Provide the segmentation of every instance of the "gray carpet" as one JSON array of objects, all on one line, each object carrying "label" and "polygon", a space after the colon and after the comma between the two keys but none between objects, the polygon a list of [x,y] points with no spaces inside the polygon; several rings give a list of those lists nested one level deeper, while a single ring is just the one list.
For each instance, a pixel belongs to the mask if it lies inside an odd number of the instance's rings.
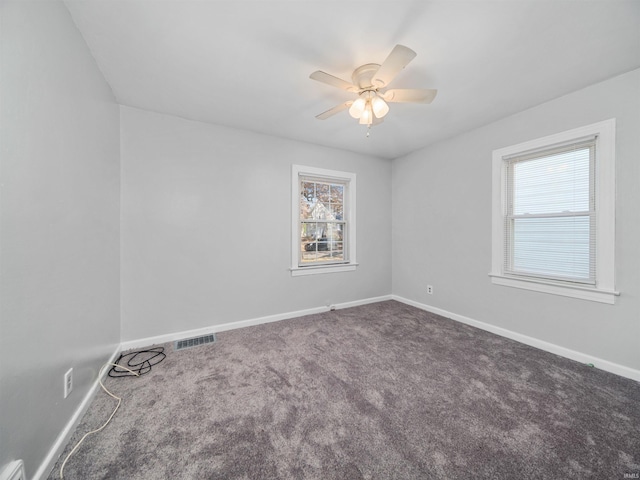
[{"label": "gray carpet", "polygon": [[[109,378],[105,386],[124,399],[120,410],[104,431],[87,439],[65,468],[65,480],[115,479],[119,480],[158,479],[621,479],[640,473],[640,384],[518,343],[394,301],[390,301],[220,333],[215,344],[175,352],[171,344],[164,344],[167,358],[142,377]],[[99,392],[49,479],[57,479],[61,460],[83,433],[104,423],[116,401]]]}]

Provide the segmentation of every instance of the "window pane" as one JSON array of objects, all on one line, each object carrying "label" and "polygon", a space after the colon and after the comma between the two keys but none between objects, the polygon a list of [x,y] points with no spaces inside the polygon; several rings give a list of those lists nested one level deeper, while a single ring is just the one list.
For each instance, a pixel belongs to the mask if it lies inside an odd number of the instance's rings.
[{"label": "window pane", "polygon": [[313,206],[311,212],[311,218],[319,220],[333,220],[332,214],[328,206],[323,203],[318,201]]},{"label": "window pane", "polygon": [[331,257],[332,261],[343,261],[344,259],[344,252],[340,251],[335,251],[331,252]]},{"label": "window pane", "polygon": [[344,261],[344,257],[342,252],[302,252],[301,264],[310,263],[322,263],[320,262],[334,263]]},{"label": "window pane", "polygon": [[590,280],[590,230],[591,222],[589,216],[577,216],[575,217],[538,218],[517,218],[513,220],[513,244],[512,271],[519,273],[526,273],[536,275],[573,278],[577,280]]},{"label": "window pane", "polygon": [[343,220],[343,211],[344,189],[343,185],[309,181],[301,181],[300,218],[303,220],[309,219],[326,220]]},{"label": "window pane", "polygon": [[315,183],[311,182],[304,182],[303,180],[301,188],[301,194],[307,201],[311,203],[315,197]]},{"label": "window pane", "polygon": [[582,212],[590,210],[590,148],[583,148],[578,150],[560,153],[530,160],[513,163],[513,214],[540,214],[566,212]]},{"label": "window pane", "polygon": [[318,262],[335,262],[344,260],[344,252],[340,250],[331,250],[332,246],[321,242],[310,242],[305,246],[305,250],[301,254],[301,263]]},{"label": "window pane", "polygon": [[330,210],[332,218],[331,219],[339,220],[343,220],[343,206],[341,205],[336,205],[332,204],[330,207]]},{"label": "window pane", "polygon": [[343,185],[331,185],[331,203],[336,204],[343,205],[344,187]]},{"label": "window pane", "polygon": [[312,182],[304,182],[304,180],[301,184],[300,205],[300,219],[306,219],[311,218],[313,205],[315,204],[315,184]]},{"label": "window pane", "polygon": [[339,261],[344,260],[343,241],[343,224],[331,222],[303,222],[301,225],[301,261],[304,263],[330,261]]},{"label": "window pane", "polygon": [[335,243],[342,242],[343,238],[343,224],[331,222],[305,222],[307,221],[301,223],[301,242],[308,242],[314,241],[323,242],[330,242]]},{"label": "window pane", "polygon": [[324,236],[325,227],[325,223],[319,224],[312,222],[303,222],[301,225],[301,241],[302,249],[310,242],[317,241],[315,240]]},{"label": "window pane", "polygon": [[302,220],[311,219],[312,217],[312,205],[304,200],[304,197],[301,197],[300,206],[300,219]]},{"label": "window pane", "polygon": [[316,194],[318,201],[328,206],[330,202],[331,198],[330,189],[330,185],[325,183],[316,183]]},{"label": "window pane", "polygon": [[330,222],[326,224],[326,236],[328,240],[335,242],[342,241],[343,237],[343,232],[342,228],[343,226],[342,224]]}]

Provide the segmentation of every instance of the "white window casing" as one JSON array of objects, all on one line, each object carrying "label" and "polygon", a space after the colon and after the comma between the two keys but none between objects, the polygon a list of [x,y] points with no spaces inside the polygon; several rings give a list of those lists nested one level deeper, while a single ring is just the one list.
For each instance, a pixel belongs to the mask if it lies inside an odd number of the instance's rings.
[{"label": "white window casing", "polygon": [[[612,304],[619,293],[615,289],[615,118],[605,121],[493,151],[492,206],[492,269],[490,275],[494,284]],[[556,246],[547,252],[542,247],[536,250],[536,243],[541,237],[546,244]],[[565,172],[551,172],[554,166],[570,169],[570,174]],[[561,229],[570,230],[573,235],[562,235]],[[559,187],[553,182],[565,182]]]},{"label": "white window casing", "polygon": [[[356,175],[352,173],[298,165],[292,165],[292,190],[291,217],[292,221],[291,236],[291,275],[296,276],[342,272],[355,270],[357,266],[356,255]],[[334,207],[320,202],[315,203],[328,213],[324,216],[322,212],[314,214],[312,218],[301,219],[301,212],[303,196],[302,188],[303,182],[308,185],[312,184],[339,189],[342,193],[341,202],[338,206],[341,210],[341,215],[331,215],[328,211]],[[312,248],[309,254],[305,252],[302,239],[302,232],[308,229],[335,230],[334,235],[339,233],[340,237],[336,243],[330,236],[328,244],[332,248],[324,247],[328,250],[335,248],[336,252],[319,252],[319,245],[324,243],[321,239],[316,237],[314,242],[306,241],[315,247],[315,261]]]}]

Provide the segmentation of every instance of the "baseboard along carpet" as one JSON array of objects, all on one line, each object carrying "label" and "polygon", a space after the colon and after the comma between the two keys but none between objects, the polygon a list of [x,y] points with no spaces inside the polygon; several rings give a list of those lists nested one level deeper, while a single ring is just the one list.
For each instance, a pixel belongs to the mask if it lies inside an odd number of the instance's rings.
[{"label": "baseboard along carpet", "polygon": [[[640,464],[640,384],[395,301],[389,301],[219,333],[215,343],[176,352],[171,344],[164,345],[167,358],[142,377],[106,378],[105,387],[124,399],[118,412],[105,430],[87,439],[66,465],[64,477],[68,480],[229,479],[610,479],[639,478]],[[58,480],[61,461],[85,432],[98,427],[109,417],[116,401],[99,391],[49,478]]]}]

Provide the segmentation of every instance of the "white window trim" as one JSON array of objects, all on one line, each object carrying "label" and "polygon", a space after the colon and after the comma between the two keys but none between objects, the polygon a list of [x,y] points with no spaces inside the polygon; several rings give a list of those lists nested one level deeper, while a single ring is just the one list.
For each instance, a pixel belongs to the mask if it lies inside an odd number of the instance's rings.
[{"label": "white window trim", "polygon": [[[507,286],[610,304],[614,304],[619,293],[615,288],[615,118],[493,151],[492,169],[492,268],[490,275],[492,283]],[[518,154],[564,143],[592,135],[597,135],[596,150],[596,210],[597,214],[596,235],[596,283],[593,287],[541,279],[533,279],[504,274],[504,244],[505,228],[503,218],[506,207],[506,193],[505,189],[506,163],[504,158]]]},{"label": "white window trim", "polygon": [[[291,237],[291,265],[290,270],[292,276],[297,276],[354,271],[358,265],[356,261],[356,174],[354,173],[297,165],[292,165],[292,191],[291,216],[292,220]],[[347,221],[347,262],[343,264],[315,265],[299,266],[300,230],[300,183],[299,179],[300,175],[314,176],[348,182],[346,205],[344,215]]]}]

